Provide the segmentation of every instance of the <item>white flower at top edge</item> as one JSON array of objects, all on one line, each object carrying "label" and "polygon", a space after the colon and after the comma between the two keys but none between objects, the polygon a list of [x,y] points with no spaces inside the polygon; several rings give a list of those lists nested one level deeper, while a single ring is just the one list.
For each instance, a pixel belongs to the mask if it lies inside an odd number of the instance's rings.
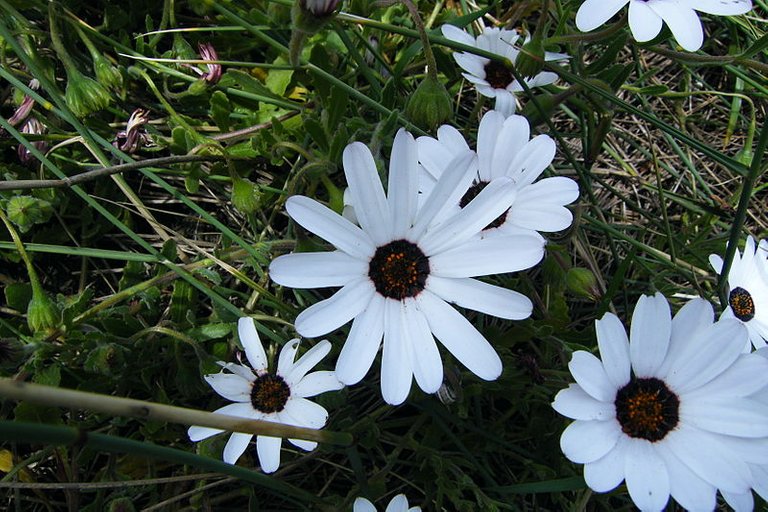
[{"label": "white flower at top edge", "polygon": [[667,24],[674,37],[683,49],[693,52],[699,49],[703,42],[703,31],[701,22],[696,11],[717,15],[736,15],[743,14],[751,10],[752,6],[751,0],[585,0],[576,13],[576,24],[580,31],[591,31],[605,23],[627,4],[629,4],[629,26],[635,41],[645,42],[655,38],[661,31],[663,22]]},{"label": "white flower at top edge", "polygon": [[[474,84],[480,94],[496,99],[495,109],[507,116],[513,114],[516,108],[515,93],[524,89],[507,68],[500,62],[466,52],[454,52],[453,56],[457,63],[464,71],[463,76]],[[446,24],[441,27],[442,34],[449,40],[468,45],[505,57],[514,65],[521,51],[515,45],[521,37],[516,31],[504,30],[494,27],[485,27],[482,33],[475,38],[463,30],[455,26]],[[557,80],[557,74],[545,71],[525,80],[526,85],[531,88],[550,84]],[[568,59],[568,55],[550,52],[545,52],[545,61],[560,61]]]},{"label": "white flower at top edge", "polygon": [[[566,205],[576,200],[579,195],[578,185],[574,180],[564,177],[550,177],[536,181],[553,160],[556,149],[555,141],[547,135],[539,135],[529,140],[530,132],[529,123],[524,117],[515,115],[507,117],[496,111],[489,111],[483,117],[479,126],[477,148],[479,166],[472,185],[446,214],[453,214],[493,180],[500,177],[512,178],[517,188],[517,195],[510,209],[483,230],[481,236],[518,233],[522,230],[532,231],[553,232],[565,229],[572,223],[573,217]],[[424,136],[418,138],[419,160],[421,164],[419,187],[424,197],[428,197],[440,177],[448,168],[454,156],[470,148],[461,133],[450,125],[443,125],[438,130],[436,138]]]},{"label": "white flower at top edge", "polygon": [[[748,464],[754,482],[753,489],[763,500],[768,501],[768,464]],[[751,511],[754,507],[754,499],[751,491],[739,494],[722,491],[721,492],[726,501],[736,512]],[[767,408],[768,406],[768,386],[758,391],[752,396]],[[768,347],[763,347],[754,353],[768,359]]]},{"label": "white flower at top edge", "polygon": [[714,313],[710,303],[697,298],[687,304],[671,319],[668,301],[660,294],[639,299],[633,314],[629,337],[618,318],[610,312],[596,322],[597,342],[602,361],[587,351],[574,352],[569,368],[576,382],[557,394],[552,406],[560,413],[575,420],[563,432],[560,444],[566,458],[584,465],[584,477],[588,486],[596,492],[608,492],[625,480],[631,498],[640,510],[663,510],[670,496],[688,510],[713,510],[716,504],[716,490],[743,495],[755,484],[749,464],[768,464],[768,406],[754,398],[754,393],[768,385],[768,359],[741,351],[748,335],[743,325],[730,318],[713,323]]},{"label": "white flower at top edge", "polygon": [[[723,318],[735,318],[744,323],[748,330],[751,343],[756,348],[765,347],[768,336],[768,241],[762,239],[756,249],[753,237],[749,236],[746,241],[743,253],[736,252],[727,278],[729,289],[728,305],[723,313]],[[709,260],[711,265],[718,275],[722,272],[723,260],[719,255],[711,254]],[[750,350],[750,342],[746,343],[745,350]]]},{"label": "white flower at top edge", "polygon": [[[328,391],[338,390],[344,387],[330,370],[307,373],[327,355],[331,347],[329,341],[323,340],[294,362],[300,340],[294,339],[284,345],[279,355],[276,372],[269,372],[267,357],[258,335],[252,318],[244,317],[238,321],[238,334],[251,367],[241,364],[219,362],[226,371],[203,377],[219,395],[235,403],[216,409],[216,413],[315,429],[321,429],[325,424],[329,413],[322,407],[306,399]],[[258,435],[256,441],[257,452],[262,471],[268,473],[276,472],[280,463],[281,438]],[[231,434],[223,453],[223,461],[233,465],[247,448],[254,435],[236,432]],[[224,431],[207,427],[191,426],[187,433],[192,441],[199,441]],[[317,442],[294,439],[288,439],[295,446],[308,451],[316,448]]]},{"label": "white flower at top edge", "polygon": [[315,337],[328,333],[355,319],[335,367],[339,380],[347,385],[359,382],[368,372],[382,343],[381,389],[384,400],[393,405],[405,401],[414,378],[424,392],[435,393],[443,381],[443,366],[435,338],[452,353],[457,360],[482,379],[494,380],[502,373],[501,359],[485,337],[450,304],[506,319],[526,319],[532,311],[532,303],[521,294],[477,280],[472,277],[517,271],[532,267],[543,258],[544,244],[542,237],[526,234],[478,240],[477,233],[511,206],[516,194],[516,184],[509,178],[496,179],[468,205],[435,227],[432,222],[468,188],[477,159],[470,150],[457,155],[422,206],[418,200],[418,159],[416,142],[409,133],[401,129],[395,138],[390,161],[388,187],[386,195],[370,150],[358,141],[345,147],[343,165],[359,226],[310,198],[297,195],[288,199],[285,210],[299,224],[334,245],[337,250],[331,252],[297,253],[277,257],[270,265],[270,276],[277,284],[297,288],[342,287],[333,296],[309,307],[296,318],[295,327],[302,336]]},{"label": "white flower at top edge", "polygon": [[[411,507],[409,508],[408,500],[404,494],[394,496],[387,506],[385,512],[420,512],[421,508],[417,506]],[[365,498],[357,497],[353,505],[353,512],[376,512],[376,509],[372,503]]]}]

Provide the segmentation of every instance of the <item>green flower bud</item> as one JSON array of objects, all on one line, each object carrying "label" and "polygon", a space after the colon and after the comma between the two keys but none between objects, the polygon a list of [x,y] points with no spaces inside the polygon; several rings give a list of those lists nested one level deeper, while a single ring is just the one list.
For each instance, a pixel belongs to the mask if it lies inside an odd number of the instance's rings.
[{"label": "green flower bud", "polygon": [[111,97],[107,89],[98,82],[84,75],[72,67],[67,70],[68,83],[66,87],[65,96],[65,100],[69,108],[77,117],[81,118],[108,106],[111,100]]},{"label": "green flower bud", "polygon": [[566,274],[566,285],[569,291],[578,296],[594,301],[598,300],[603,296],[598,286],[597,281],[594,275],[589,269],[576,267],[568,270]]},{"label": "green flower bud", "polygon": [[545,52],[542,40],[538,35],[523,45],[521,51],[517,57],[514,64],[516,69],[521,76],[526,79],[532,78],[538,74],[543,70],[545,59]]},{"label": "green flower bud", "polygon": [[423,129],[430,131],[449,120],[453,115],[453,111],[451,98],[443,84],[436,79],[427,76],[418,87],[409,100],[405,109],[405,114],[414,124]]},{"label": "green flower bud", "polygon": [[298,65],[300,56],[305,42],[308,37],[316,33],[321,29],[332,19],[335,14],[335,10],[338,4],[338,0],[295,0],[291,11],[292,27],[292,31],[291,40],[289,45],[290,51],[290,60],[293,65]]},{"label": "green flower bud", "polygon": [[231,197],[232,203],[238,210],[244,213],[252,213],[259,207],[260,193],[258,186],[247,179],[234,178]]},{"label": "green flower bud", "polygon": [[118,68],[111,63],[103,54],[96,52],[93,55],[93,64],[96,80],[101,84],[110,89],[118,90],[123,85],[123,78]]},{"label": "green flower bud", "polygon": [[28,305],[27,312],[27,323],[30,329],[33,333],[42,332],[46,333],[54,329],[59,323],[60,319],[60,315],[55,305],[40,286],[35,286],[33,282],[33,293],[32,298]]}]

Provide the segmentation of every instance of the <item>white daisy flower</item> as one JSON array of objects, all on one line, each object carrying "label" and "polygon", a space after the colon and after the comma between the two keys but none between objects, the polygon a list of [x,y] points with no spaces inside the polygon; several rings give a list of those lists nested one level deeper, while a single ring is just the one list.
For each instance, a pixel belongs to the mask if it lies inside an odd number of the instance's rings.
[{"label": "white daisy flower", "polygon": [[609,492],[625,480],[631,498],[641,510],[663,510],[670,496],[689,510],[712,510],[716,506],[716,489],[737,494],[745,494],[754,483],[748,463],[763,464],[768,460],[768,407],[750,396],[768,384],[768,359],[741,352],[748,334],[739,322],[728,318],[713,324],[714,313],[710,304],[698,298],[688,302],[672,320],[667,300],[660,294],[639,299],[633,315],[629,338],[618,318],[610,312],[596,322],[597,341],[602,361],[587,351],[575,351],[568,367],[577,382],[557,394],[552,406],[560,413],[574,420],[561,435],[561,447],[567,459],[584,465],[584,478],[590,488],[598,492]]},{"label": "white daisy flower", "polygon": [[[219,362],[228,372],[206,375],[205,379],[218,394],[234,403],[215,410],[215,413],[315,429],[321,429],[327,421],[328,413],[323,407],[306,399],[328,391],[341,389],[343,385],[330,370],[307,373],[327,355],[331,347],[329,341],[323,340],[294,362],[300,340],[294,339],[286,343],[280,352],[276,372],[269,372],[267,357],[251,317],[239,318],[238,334],[251,367],[241,364]],[[258,435],[256,441],[257,452],[261,468],[266,473],[272,473],[278,469],[280,462],[281,438]],[[252,438],[252,434],[235,432],[231,434],[223,453],[223,461],[234,465],[246,449]],[[188,429],[188,436],[193,441],[199,441],[224,431],[207,427],[193,426]],[[309,451],[317,446],[317,442],[295,439],[288,440],[299,448]]]},{"label": "white daisy flower", "polygon": [[[393,498],[387,506],[385,512],[420,512],[421,508],[417,506],[411,507],[409,508],[408,500],[404,494],[399,494]],[[365,498],[357,497],[353,505],[353,512],[376,512],[376,509],[372,503]]]},{"label": "white daisy flower", "polygon": [[496,179],[467,206],[435,227],[433,221],[447,205],[453,204],[468,186],[476,158],[469,150],[456,156],[450,169],[445,172],[424,204],[418,205],[418,159],[416,142],[408,132],[400,130],[394,140],[389,172],[388,193],[384,192],[370,149],[358,142],[346,146],[342,162],[360,227],[312,199],[298,195],[287,199],[286,212],[300,225],[336,246],[335,252],[290,254],[278,257],[270,264],[270,274],[275,283],[296,288],[342,287],[335,295],[304,310],[296,319],[295,328],[302,336],[315,337],[328,333],[355,319],[337,362],[336,372],[341,383],[357,384],[369,370],[383,340],[381,383],[383,399],[393,405],[402,403],[408,395],[413,377],[424,392],[435,393],[443,381],[443,368],[435,337],[464,365],[483,380],[496,380],[503,368],[499,356],[480,332],[448,303],[506,319],[528,318],[533,304],[521,294],[476,280],[471,277],[518,271],[536,265],[543,256],[543,239],[527,234],[476,240],[481,229],[509,208],[516,195],[516,184],[508,178]]},{"label": "white daisy flower", "polygon": [[646,42],[656,37],[662,29],[662,22],[666,23],[675,38],[682,48],[692,52],[699,49],[703,42],[703,31],[701,22],[696,11],[717,15],[737,15],[746,13],[752,9],[751,0],[584,0],[576,14],[576,24],[580,31],[591,31],[605,23],[628,3],[629,7],[629,26],[635,41]]},{"label": "white daisy flower", "polygon": [[[495,110],[502,112],[506,116],[513,114],[516,108],[515,93],[524,89],[503,63],[466,52],[454,52],[453,56],[457,63],[464,71],[463,76],[474,84],[480,94],[496,99]],[[505,57],[514,65],[520,53],[519,49],[513,45],[521,39],[517,31],[505,30],[494,27],[485,27],[482,33],[476,38],[455,26],[446,24],[441,27],[442,35],[452,41],[461,43]],[[526,85],[531,88],[551,84],[557,79],[557,74],[545,71],[525,80]],[[568,55],[550,52],[545,52],[545,61],[557,62],[568,59]]]},{"label": "white daisy flower", "polygon": [[[736,252],[728,276],[729,293],[728,304],[723,313],[723,318],[735,318],[744,323],[749,332],[749,340],[745,347],[746,352],[750,350],[750,342],[756,348],[764,347],[768,338],[768,260],[768,241],[761,240],[756,250],[754,240],[750,235],[746,240],[743,253]],[[709,260],[711,265],[718,275],[722,272],[723,260],[719,255],[711,254]]]},{"label": "white daisy flower", "polygon": [[[522,231],[556,232],[565,229],[572,224],[573,217],[566,205],[576,200],[579,195],[578,185],[574,180],[564,177],[550,177],[536,181],[553,160],[556,150],[555,142],[547,135],[539,135],[530,140],[530,128],[526,118],[515,115],[507,117],[496,111],[489,111],[483,117],[479,126],[477,148],[479,166],[472,185],[454,206],[445,210],[446,215],[454,214],[493,180],[500,177],[509,177],[516,183],[517,195],[510,209],[483,229],[482,236],[518,233]],[[451,126],[443,125],[438,129],[437,139],[425,136],[417,138],[421,168],[419,186],[424,197],[428,197],[440,177],[446,170],[455,156],[470,148],[461,133]]]}]

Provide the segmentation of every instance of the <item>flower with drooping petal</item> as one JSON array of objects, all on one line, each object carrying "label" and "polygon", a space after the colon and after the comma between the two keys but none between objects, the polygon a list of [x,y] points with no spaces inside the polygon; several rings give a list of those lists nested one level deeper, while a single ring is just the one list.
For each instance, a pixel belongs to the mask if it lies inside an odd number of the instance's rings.
[{"label": "flower with drooping petal", "polygon": [[[325,339],[313,347],[295,361],[295,357],[299,346],[299,339],[293,339],[284,345],[279,355],[276,372],[269,372],[266,353],[261,343],[252,318],[244,317],[238,320],[238,333],[250,367],[243,364],[219,362],[225,371],[215,374],[205,375],[205,379],[218,394],[235,403],[216,409],[215,413],[314,429],[321,429],[327,421],[328,413],[323,407],[306,399],[328,391],[338,390],[343,387],[331,370],[307,373],[327,355],[331,347]],[[261,469],[266,473],[272,473],[278,469],[280,461],[281,438],[262,435],[257,435],[256,446]],[[245,451],[252,438],[252,434],[235,432],[231,434],[223,453],[223,461],[233,465]],[[224,431],[217,429],[192,425],[187,431],[191,441],[199,441]],[[307,451],[313,450],[318,443],[312,441],[289,439],[292,444]]]},{"label": "flower with drooping petal", "polygon": [[395,138],[389,167],[388,190],[385,194],[371,151],[358,141],[345,147],[343,165],[359,226],[308,197],[296,196],[289,198],[285,208],[294,221],[331,243],[337,250],[330,252],[296,253],[278,257],[270,264],[270,276],[277,284],[297,288],[342,287],[333,296],[309,307],[296,317],[295,328],[302,336],[315,337],[328,333],[355,319],[335,367],[339,380],[347,385],[359,382],[369,370],[383,340],[381,386],[384,401],[396,405],[405,401],[414,378],[424,392],[435,393],[443,381],[443,367],[435,337],[466,367],[485,381],[498,378],[502,370],[501,359],[485,337],[449,303],[506,319],[524,319],[532,313],[532,303],[521,294],[477,280],[472,277],[517,271],[536,265],[543,256],[543,238],[528,233],[478,240],[481,229],[509,208],[516,195],[515,183],[505,176],[488,185],[473,201],[438,225],[432,224],[445,208],[455,203],[471,181],[476,159],[470,150],[457,155],[422,205],[418,200],[418,159],[416,142],[409,133],[401,129]]},{"label": "flower with drooping petal", "polygon": [[[420,512],[421,508],[417,506],[411,507],[409,508],[408,500],[404,494],[399,494],[392,498],[385,511],[386,512]],[[357,497],[353,505],[353,512],[376,512],[376,509],[372,503],[365,498]]]},{"label": "flower with drooping petal", "polygon": [[675,38],[682,48],[692,52],[699,49],[703,42],[703,31],[701,22],[696,11],[717,15],[737,15],[746,13],[752,9],[752,0],[585,0],[578,9],[576,16],[576,26],[582,31],[588,32],[604,24],[628,3],[629,5],[629,26],[635,41],[644,42],[652,40],[661,32],[662,24],[666,23]]},{"label": "flower with drooping petal", "polygon": [[[735,318],[744,323],[749,333],[749,340],[744,349],[750,351],[750,342],[756,349],[765,346],[768,338],[768,241],[762,239],[756,249],[753,237],[749,236],[746,241],[743,253],[736,252],[728,276],[729,293],[727,306],[723,313],[723,318]],[[719,255],[711,254],[709,260],[716,273],[721,274],[723,267],[723,260]]]},{"label": "flower with drooping petal", "polygon": [[552,405],[558,412],[574,420],[561,435],[561,448],[568,459],[584,465],[584,478],[590,488],[598,492],[609,492],[625,480],[631,498],[640,510],[663,510],[670,496],[688,510],[712,510],[716,506],[716,490],[740,494],[748,492],[754,481],[748,465],[768,463],[768,408],[752,395],[768,384],[768,360],[758,355],[741,352],[748,335],[743,325],[732,319],[723,319],[715,323],[712,305],[700,298],[690,301],[672,318],[667,300],[660,294],[639,299],[633,315],[629,337],[618,318],[610,312],[596,322],[597,341],[602,361],[587,351],[574,352],[569,368],[576,382],[557,394]]},{"label": "flower with drooping petal", "polygon": [[[517,188],[517,195],[510,209],[483,230],[482,236],[492,236],[529,231],[555,232],[565,229],[571,224],[574,217],[566,205],[576,200],[579,194],[578,185],[574,180],[564,177],[549,177],[536,181],[553,160],[556,149],[555,141],[547,135],[539,135],[529,140],[530,132],[529,124],[525,117],[515,115],[507,117],[496,111],[489,111],[482,118],[478,132],[477,153],[479,164],[472,185],[452,207],[444,211],[447,215],[455,213],[480,191],[495,179],[506,176],[514,181]],[[424,136],[417,139],[421,167],[419,187],[424,197],[428,197],[440,177],[447,169],[455,155],[470,148],[458,130],[447,124],[438,129],[437,138]]]},{"label": "flower with drooping petal", "polygon": [[[465,52],[454,52],[453,56],[457,63],[464,71],[463,76],[469,81],[473,83],[481,95],[496,99],[495,109],[507,116],[513,114],[516,108],[515,93],[524,90],[508,68],[501,62]],[[441,27],[442,35],[452,41],[461,43],[505,57],[514,66],[521,52],[515,45],[521,37],[516,31],[504,30],[494,27],[486,27],[476,38],[455,26],[446,24]],[[525,80],[525,84],[531,88],[551,84],[558,78],[556,73],[545,71]],[[548,62],[556,62],[568,59],[568,55],[545,51],[544,60]]]}]

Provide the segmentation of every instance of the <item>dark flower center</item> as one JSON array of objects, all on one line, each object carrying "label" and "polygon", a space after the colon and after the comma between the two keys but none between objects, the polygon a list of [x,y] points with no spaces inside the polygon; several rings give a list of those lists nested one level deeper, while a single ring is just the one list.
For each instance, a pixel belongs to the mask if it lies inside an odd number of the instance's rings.
[{"label": "dark flower center", "polygon": [[[485,181],[479,181],[472,185],[466,193],[462,197],[459,204],[462,209],[473,200],[489,183]],[[485,227],[483,230],[486,230],[499,227],[506,221],[508,210],[507,210]]]},{"label": "dark flower center", "polygon": [[501,62],[491,60],[489,63],[484,66],[485,74],[485,80],[495,89],[504,89],[514,81],[514,77],[509,69]]},{"label": "dark flower center", "polygon": [[729,303],[736,318],[746,323],[755,317],[755,307],[753,299],[750,293],[746,290],[740,287],[736,287],[729,293]]},{"label": "dark flower center", "polygon": [[666,385],[663,381],[655,378],[633,378],[630,382],[618,391],[614,403],[618,420],[624,433],[631,437],[645,439],[654,443],[662,439],[677,426],[679,419],[679,399]]},{"label": "dark flower center", "polygon": [[378,292],[385,297],[400,300],[410,297],[414,297],[424,289],[430,270],[428,257],[414,244],[406,240],[396,240],[378,248],[369,264],[369,276]]},{"label": "dark flower center", "polygon": [[282,377],[272,374],[265,374],[257,377],[253,384],[251,394],[251,402],[254,408],[263,413],[270,413],[279,412],[283,410],[291,393],[289,387]]}]

